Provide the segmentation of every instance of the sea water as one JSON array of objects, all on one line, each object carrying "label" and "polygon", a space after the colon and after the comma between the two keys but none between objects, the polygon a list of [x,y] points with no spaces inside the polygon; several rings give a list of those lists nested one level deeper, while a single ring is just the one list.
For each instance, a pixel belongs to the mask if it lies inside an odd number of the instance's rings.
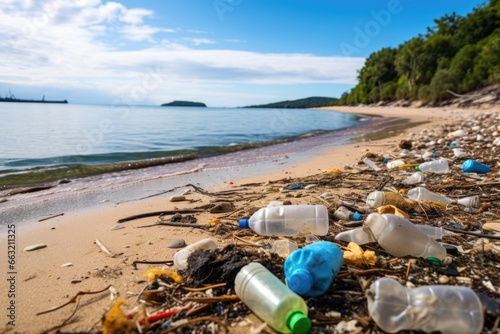
[{"label": "sea water", "polygon": [[71,178],[145,167],[173,162],[223,154],[293,140],[307,133],[317,134],[349,127],[360,124],[360,117],[356,115],[314,110],[179,107],[169,107],[38,104],[16,103],[0,103],[0,187],[39,183],[65,178]]}]

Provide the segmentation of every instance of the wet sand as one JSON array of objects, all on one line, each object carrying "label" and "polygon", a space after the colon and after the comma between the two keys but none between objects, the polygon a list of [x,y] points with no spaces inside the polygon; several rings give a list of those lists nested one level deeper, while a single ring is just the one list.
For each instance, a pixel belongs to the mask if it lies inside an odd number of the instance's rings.
[{"label": "wet sand", "polygon": [[[169,197],[182,192],[189,188],[181,188],[173,192],[146,199],[117,204],[106,201],[90,210],[81,210],[39,222],[34,218],[32,223],[16,226],[15,299],[7,298],[7,291],[1,291],[0,305],[7,314],[5,305],[14,300],[16,309],[15,327],[0,325],[1,331],[24,333],[38,333],[60,324],[72,313],[73,307],[69,306],[55,312],[36,316],[40,312],[62,304],[80,291],[97,291],[112,285],[121,297],[127,299],[130,305],[136,305],[136,295],[144,285],[143,274],[147,268],[161,267],[157,265],[144,265],[135,270],[131,264],[134,260],[153,260],[160,261],[172,259],[176,250],[166,247],[171,240],[182,238],[189,244],[206,237],[212,237],[221,247],[234,241],[212,235],[202,229],[160,226],[145,228],[138,227],[155,223],[158,219],[153,217],[117,224],[118,219],[128,216],[147,212],[193,208],[208,203],[212,198],[193,192],[185,196],[189,201],[169,202]],[[476,110],[434,108],[430,109],[351,107],[331,108],[337,111],[403,118],[416,125],[403,131],[393,130],[394,137],[378,139],[367,134],[359,142],[324,150],[307,160],[269,173],[236,179],[232,178],[232,172],[214,179],[223,181],[217,186],[201,184],[197,186],[214,191],[237,189],[245,184],[271,181],[291,177],[304,177],[336,168],[343,170],[346,165],[355,165],[366,152],[381,153],[394,150],[400,140],[412,132],[435,128],[442,124],[453,123],[460,124],[465,118],[483,112]],[[89,296],[82,296],[79,307],[69,324],[64,327],[63,331],[84,331],[101,328],[101,318],[113,303],[108,292]],[[250,204],[256,207],[266,206],[270,199],[283,200],[285,195],[278,193],[270,198],[256,199]],[[222,214],[211,214],[206,211],[195,215],[200,225]],[[25,246],[41,243],[48,247],[30,252],[22,251]],[[112,254],[106,254],[95,244],[97,238]],[[5,245],[0,252],[6,268],[7,257]],[[1,244],[6,245],[7,231],[2,228]],[[183,184],[191,183],[191,176],[185,176],[182,180]],[[114,226],[122,226],[122,229],[112,230]]]}]

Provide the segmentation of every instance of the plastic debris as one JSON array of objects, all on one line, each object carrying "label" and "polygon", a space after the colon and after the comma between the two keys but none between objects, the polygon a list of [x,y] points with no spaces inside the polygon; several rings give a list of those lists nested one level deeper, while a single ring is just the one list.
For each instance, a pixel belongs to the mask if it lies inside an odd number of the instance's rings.
[{"label": "plastic debris", "polygon": [[350,242],[347,247],[349,249],[343,252],[344,263],[347,265],[351,265],[360,267],[364,264],[367,264],[371,266],[375,265],[377,261],[377,257],[374,251],[368,250],[364,251],[359,245],[353,242]]},{"label": "plastic debris", "polygon": [[175,284],[180,284],[182,280],[181,276],[175,272],[167,270],[157,269],[148,269],[144,275],[144,278],[146,278],[146,280],[150,282],[156,280],[164,275],[173,279]]}]

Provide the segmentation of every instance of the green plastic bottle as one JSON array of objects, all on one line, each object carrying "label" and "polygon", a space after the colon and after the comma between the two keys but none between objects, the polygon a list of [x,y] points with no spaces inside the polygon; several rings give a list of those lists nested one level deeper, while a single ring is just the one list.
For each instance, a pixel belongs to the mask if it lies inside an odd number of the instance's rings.
[{"label": "green plastic bottle", "polygon": [[241,269],[235,279],[235,292],[244,303],[260,318],[277,331],[281,333],[286,333],[303,334],[308,333],[311,327],[311,320],[307,317],[308,311],[307,306],[302,298],[291,290],[281,281],[268,270],[258,262],[252,262]]}]

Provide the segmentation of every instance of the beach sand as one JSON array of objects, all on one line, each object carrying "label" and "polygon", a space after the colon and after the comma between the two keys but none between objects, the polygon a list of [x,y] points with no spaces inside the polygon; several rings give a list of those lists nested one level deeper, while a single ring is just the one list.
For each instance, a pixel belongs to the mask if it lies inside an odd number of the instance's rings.
[{"label": "beach sand", "polygon": [[[70,305],[54,312],[37,316],[36,314],[62,304],[81,291],[97,291],[112,285],[121,297],[126,299],[130,308],[137,305],[136,296],[144,286],[143,274],[149,268],[160,268],[162,265],[140,265],[136,271],[131,264],[136,260],[153,260],[160,261],[172,259],[176,250],[166,247],[171,240],[183,238],[188,245],[205,237],[212,237],[220,247],[235,242],[234,239],[223,238],[201,229],[178,227],[157,226],[148,228],[138,228],[144,225],[154,224],[159,218],[152,217],[135,220],[117,225],[117,219],[146,212],[194,208],[210,202],[213,198],[195,192],[185,195],[189,201],[169,202],[170,194],[120,204],[99,206],[38,222],[39,217],[33,217],[33,223],[16,226],[15,299],[8,298],[2,282],[1,302],[3,313],[7,313],[5,306],[12,300],[16,300],[15,327],[5,325],[5,314],[0,327],[0,331],[12,333],[38,333],[58,325],[71,315],[75,305]],[[366,152],[381,153],[398,151],[397,144],[411,132],[436,128],[441,125],[450,123],[459,124],[466,118],[484,111],[476,110],[435,108],[343,107],[330,108],[336,111],[403,118],[418,125],[409,128],[389,138],[378,140],[367,139],[347,145],[324,150],[312,158],[284,170],[278,170],[269,174],[235,180],[221,184],[210,191],[238,189],[244,184],[259,183],[287,178],[305,177],[336,168],[343,170],[345,165],[356,165]],[[62,331],[85,331],[101,328],[101,319],[113,304],[109,292],[81,296],[79,307],[69,323],[63,327]],[[245,206],[264,207],[272,200],[287,200],[286,194],[272,193],[244,202]],[[206,211],[195,215],[199,224],[204,224],[211,219],[226,214],[212,214]],[[48,247],[30,252],[22,251],[25,246],[41,243]],[[95,243],[96,238],[111,252],[111,256],[102,251]],[[292,198],[294,204],[308,202],[308,198]],[[2,259],[6,259],[5,246],[1,247]],[[5,245],[6,231],[1,236],[1,244]],[[119,225],[125,228],[116,230],[110,230]],[[267,185],[261,185],[256,191],[264,189]],[[235,332],[244,332],[239,327]],[[235,220],[226,224],[237,224]]]}]

